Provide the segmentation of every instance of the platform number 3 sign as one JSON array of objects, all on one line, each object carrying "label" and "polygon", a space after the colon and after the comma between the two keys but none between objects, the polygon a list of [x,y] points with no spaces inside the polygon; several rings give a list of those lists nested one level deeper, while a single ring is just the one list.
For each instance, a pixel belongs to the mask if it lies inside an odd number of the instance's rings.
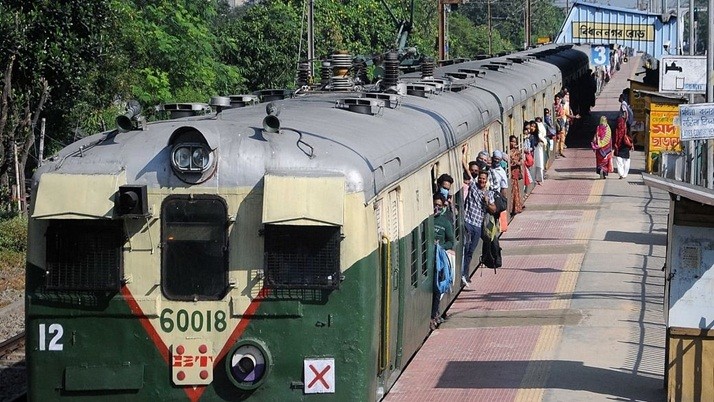
[{"label": "platform number 3 sign", "polygon": [[591,46],[591,61],[593,65],[598,66],[610,65],[610,54],[609,47],[604,45]]}]

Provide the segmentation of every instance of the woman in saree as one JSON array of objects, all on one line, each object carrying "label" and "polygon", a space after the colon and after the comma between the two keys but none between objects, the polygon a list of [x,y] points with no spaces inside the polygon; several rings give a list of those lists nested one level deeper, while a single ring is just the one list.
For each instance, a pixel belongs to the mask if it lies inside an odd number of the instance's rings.
[{"label": "woman in saree", "polygon": [[630,152],[633,148],[633,143],[627,133],[626,120],[626,113],[621,113],[617,120],[617,124],[615,132],[615,137],[613,143],[615,162],[620,179],[626,178],[629,172],[630,166]]},{"label": "woman in saree", "polygon": [[510,182],[512,204],[511,215],[514,215],[522,212],[523,206],[520,181],[523,175],[523,169],[522,165],[523,161],[523,155],[521,150],[518,145],[518,140],[516,136],[512,135],[509,138],[509,160],[511,176],[511,184]]},{"label": "woman in saree", "polygon": [[595,135],[592,142],[592,147],[596,155],[596,171],[600,176],[601,179],[605,179],[612,170],[612,134],[606,116],[601,116],[599,125],[597,126]]}]

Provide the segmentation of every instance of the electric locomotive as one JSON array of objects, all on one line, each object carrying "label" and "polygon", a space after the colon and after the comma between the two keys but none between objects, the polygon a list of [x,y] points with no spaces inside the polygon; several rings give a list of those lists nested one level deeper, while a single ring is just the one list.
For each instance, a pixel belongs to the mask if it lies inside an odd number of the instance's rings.
[{"label": "electric locomotive", "polygon": [[[278,90],[231,97],[234,107],[217,97],[212,112],[201,115],[207,105],[173,105],[170,112],[188,116],[146,124],[132,104],[117,129],[83,138],[46,161],[33,177],[27,264],[26,307],[28,387],[30,400],[154,400],[227,401],[251,399],[264,401],[311,400],[361,401],[381,399],[428,335],[433,286],[434,244],[431,198],[436,178],[444,172],[460,178],[461,146],[468,143],[471,149],[504,149],[510,133],[520,133],[523,121],[540,114],[563,85],[574,87],[587,76],[588,56],[576,46],[553,45],[496,58],[437,67],[425,65],[421,72],[399,76],[398,64],[387,62],[385,80],[372,88],[355,88],[350,78],[334,77],[321,88],[294,92]],[[456,297],[460,284],[455,281],[452,291],[441,300],[442,310]],[[455,200],[462,199],[459,186],[453,186]],[[457,232],[457,251],[464,241]]]}]

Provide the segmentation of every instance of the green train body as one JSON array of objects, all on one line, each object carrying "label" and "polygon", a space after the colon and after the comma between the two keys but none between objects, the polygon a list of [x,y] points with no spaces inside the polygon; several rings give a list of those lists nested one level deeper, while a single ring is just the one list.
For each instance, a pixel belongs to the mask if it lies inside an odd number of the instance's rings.
[{"label": "green train body", "polygon": [[[463,69],[490,71],[484,77],[451,75],[453,88],[425,97],[423,93],[385,94],[386,99],[398,99],[398,107],[377,103],[384,109],[376,114],[355,113],[337,106],[364,93],[321,91],[279,101],[283,113],[267,126],[262,106],[228,109],[216,114],[159,122],[126,131],[115,130],[81,139],[46,162],[34,176],[29,228],[26,298],[28,400],[111,400],[268,401],[309,400],[359,401],[380,400],[428,336],[434,277],[434,241],[431,200],[435,177],[444,172],[460,179],[461,146],[468,143],[471,149],[504,149],[508,135],[528,117],[538,115],[563,84],[583,79],[588,67],[587,55],[573,47],[552,47],[520,53],[521,61],[500,70],[489,70],[490,60],[437,68],[435,75],[445,76]],[[440,301],[442,312],[458,294],[460,266],[456,264],[453,290]],[[460,262],[463,240],[457,232],[456,260]],[[404,77],[416,86],[423,85],[423,77]],[[460,187],[456,182],[452,194],[461,199]],[[274,121],[283,127],[271,131]],[[514,87],[527,88],[514,95]]]}]

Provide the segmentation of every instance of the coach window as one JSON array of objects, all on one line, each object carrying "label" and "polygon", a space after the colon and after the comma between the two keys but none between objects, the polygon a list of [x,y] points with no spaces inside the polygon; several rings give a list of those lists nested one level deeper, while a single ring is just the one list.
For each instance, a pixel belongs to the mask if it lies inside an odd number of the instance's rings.
[{"label": "coach window", "polygon": [[162,290],[165,296],[172,300],[218,300],[224,297],[227,287],[228,250],[227,245],[227,232],[228,222],[227,205],[221,197],[207,195],[175,195],[167,198],[162,205]]}]

